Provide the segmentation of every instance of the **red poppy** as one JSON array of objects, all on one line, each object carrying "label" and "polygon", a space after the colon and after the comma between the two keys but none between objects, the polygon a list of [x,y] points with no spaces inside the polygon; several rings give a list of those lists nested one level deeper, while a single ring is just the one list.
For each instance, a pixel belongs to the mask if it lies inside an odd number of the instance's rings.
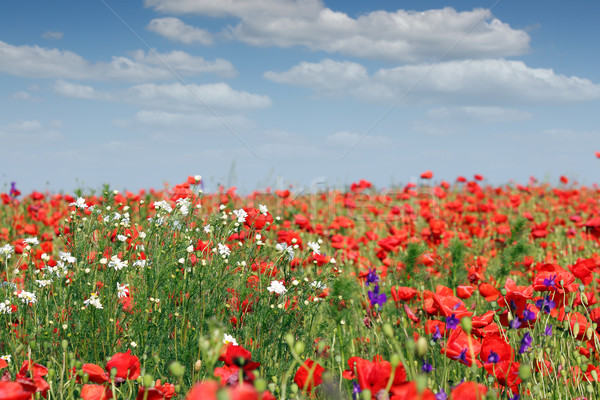
[{"label": "red poppy", "polygon": [[297,371],[294,377],[294,381],[298,386],[302,390],[306,390],[310,394],[313,388],[319,385],[323,382],[322,374],[325,370],[322,366],[310,359],[307,359],[300,367]]},{"label": "red poppy", "polygon": [[430,179],[434,176],[433,175],[432,171],[428,170],[427,170],[420,175],[421,179]]},{"label": "red poppy", "polygon": [[240,368],[247,371],[251,371],[257,369],[260,365],[260,363],[252,361],[252,356],[250,352],[241,346],[237,346],[231,343],[228,343],[224,351],[219,358],[219,360],[225,362],[226,366]]},{"label": "red poppy", "polygon": [[113,355],[106,365],[106,370],[110,372],[112,368],[116,368],[117,370],[116,378],[117,382],[121,381],[122,382],[128,379],[137,379],[140,375],[140,369],[141,367],[140,362],[137,356],[131,355],[131,348],[125,353],[117,353]]},{"label": "red poppy", "polygon": [[[351,357],[348,362],[350,369],[344,371],[343,376],[347,379],[357,379],[361,390],[369,389],[374,398],[379,391],[386,388],[388,382],[392,371],[392,365],[387,361],[382,360],[380,356],[374,356],[373,361],[366,360],[359,357]],[[402,384],[406,381],[406,370],[401,362],[397,367],[394,376],[392,387]]]},{"label": "red poppy", "polygon": [[92,384],[85,384],[82,388],[80,395],[83,400],[108,400],[112,398],[112,392],[109,386],[104,385]]},{"label": "red poppy", "polygon": [[485,336],[482,342],[480,354],[480,359],[486,364],[491,362],[495,363],[503,361],[514,361],[514,350],[499,333],[493,333]]},{"label": "red poppy", "polygon": [[483,400],[488,390],[485,385],[467,381],[463,382],[454,388],[451,393],[451,397],[454,399],[469,400]]}]

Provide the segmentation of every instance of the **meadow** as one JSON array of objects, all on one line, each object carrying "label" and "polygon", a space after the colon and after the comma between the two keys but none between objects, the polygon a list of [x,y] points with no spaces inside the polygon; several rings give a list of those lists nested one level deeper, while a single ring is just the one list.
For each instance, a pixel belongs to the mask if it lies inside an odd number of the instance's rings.
[{"label": "meadow", "polygon": [[561,179],[553,184],[535,181],[491,187],[481,176],[436,182],[428,171],[418,181],[386,191],[362,180],[344,189],[302,194],[287,190],[267,190],[239,196],[234,188],[221,188],[217,193],[203,193],[201,176],[190,176],[184,182],[165,189],[123,193],[106,187],[97,193],[20,193],[15,183],[0,199],[0,399],[303,399],[599,399],[599,296],[600,190]]}]

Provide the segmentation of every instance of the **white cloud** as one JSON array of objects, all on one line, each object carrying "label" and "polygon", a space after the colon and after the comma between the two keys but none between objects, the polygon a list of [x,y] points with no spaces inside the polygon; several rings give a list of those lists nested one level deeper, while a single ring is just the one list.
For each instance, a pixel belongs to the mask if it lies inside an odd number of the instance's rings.
[{"label": "white cloud", "polygon": [[226,31],[230,37],[254,46],[272,46],[281,47],[302,46],[315,51],[323,51],[351,56],[402,62],[413,62],[436,59],[452,48],[446,58],[453,59],[503,57],[528,52],[530,36],[524,31],[513,29],[507,24],[494,17],[489,10],[480,8],[470,11],[458,12],[451,7],[421,12],[399,10],[395,12],[375,11],[353,18],[346,14],[329,9],[319,0],[263,0],[259,1],[239,0],[146,0],[145,5],[158,11],[183,14],[192,13],[213,16],[232,16],[240,19],[240,23]]},{"label": "white cloud", "polygon": [[411,101],[430,102],[452,101],[464,104],[475,103],[484,105],[499,104],[559,103],[600,99],[600,86],[586,79],[557,74],[551,69],[531,68],[520,61],[510,61],[502,59],[486,59],[443,62],[436,65],[425,64],[409,65],[386,69],[380,69],[370,76],[364,72],[364,67],[358,63],[324,60],[319,63],[302,63],[284,72],[269,71],[264,74],[265,78],[276,82],[308,87],[318,93],[332,95],[351,95],[360,100],[389,103],[397,100],[406,95]]},{"label": "white cloud", "polygon": [[163,36],[173,41],[179,41],[186,44],[191,44],[197,42],[206,45],[211,45],[213,42],[212,34],[206,30],[197,28],[186,24],[178,18],[170,17],[166,17],[162,18],[156,18],[150,21],[146,28],[147,29]]},{"label": "white cloud", "polygon": [[269,108],[273,103],[268,96],[233,90],[227,83],[219,83],[199,85],[195,84],[183,85],[179,83],[167,84],[157,84],[149,83],[134,86],[128,89],[120,95],[120,100],[153,109],[186,113],[203,112],[208,112],[206,105],[219,113],[240,112],[249,110]]},{"label": "white cloud", "polygon": [[[236,115],[220,118],[212,115],[200,114],[189,114],[177,112],[172,112],[152,110],[141,110],[135,114],[134,118],[127,120],[116,120],[112,122],[117,126],[128,128],[136,126],[160,132],[164,130],[172,132],[169,135],[172,139],[174,130],[178,133],[193,132],[213,132],[217,130],[221,131],[229,127],[235,130],[243,129],[252,124],[245,116]],[[224,120],[228,126],[223,125]]]},{"label": "white cloud", "polygon": [[504,122],[521,121],[527,120],[533,117],[531,113],[524,111],[515,109],[499,107],[469,106],[464,106],[460,107],[443,107],[432,109],[427,112],[427,117],[436,119],[458,121]]},{"label": "white cloud", "polygon": [[172,51],[168,53],[146,52],[140,50],[132,53],[132,58],[121,56],[115,56],[108,62],[92,63],[75,53],[65,50],[44,48],[39,46],[16,46],[0,41],[0,72],[22,77],[43,78],[52,78],[78,80],[91,80],[141,82],[174,79],[176,74],[196,76],[205,73],[214,73],[225,76],[235,76],[235,70],[231,63],[222,59],[218,59],[213,62],[207,61],[201,57],[192,56],[182,51]]},{"label": "white cloud", "polygon": [[101,92],[96,91],[93,87],[86,85],[77,84],[60,80],[54,83],[53,88],[54,92],[63,96],[68,97],[84,99],[91,100],[109,100],[113,97],[107,93]]},{"label": "white cloud", "polygon": [[49,127],[45,126],[37,120],[19,120],[6,125],[0,126],[0,139],[6,143],[22,144],[26,143],[33,144],[43,142],[45,143],[64,139],[63,135],[55,129],[55,123],[51,123]]},{"label": "white cloud", "polygon": [[344,131],[339,131],[326,137],[325,142],[329,145],[348,148],[357,144],[372,146],[386,146],[392,144],[392,140],[385,136],[355,133]]},{"label": "white cloud", "polygon": [[59,40],[63,38],[64,34],[63,32],[53,31],[47,31],[42,34],[42,38],[46,39],[50,39]]}]

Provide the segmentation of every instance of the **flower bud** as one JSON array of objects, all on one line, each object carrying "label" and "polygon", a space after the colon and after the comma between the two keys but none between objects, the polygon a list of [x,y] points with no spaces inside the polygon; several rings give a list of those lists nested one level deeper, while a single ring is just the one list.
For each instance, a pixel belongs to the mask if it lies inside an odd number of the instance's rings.
[{"label": "flower bud", "polygon": [[428,343],[427,341],[424,337],[420,336],[416,343],[416,355],[420,358],[424,357],[427,354],[428,350]]},{"label": "flower bud", "polygon": [[531,376],[532,370],[530,365],[528,364],[521,364],[520,368],[519,369],[519,376],[522,380],[526,380],[530,378]]}]

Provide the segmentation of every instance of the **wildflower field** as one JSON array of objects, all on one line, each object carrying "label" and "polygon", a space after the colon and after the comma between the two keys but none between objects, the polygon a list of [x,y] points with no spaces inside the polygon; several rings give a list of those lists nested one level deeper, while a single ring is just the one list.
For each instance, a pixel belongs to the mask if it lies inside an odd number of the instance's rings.
[{"label": "wildflower field", "polygon": [[55,194],[35,192],[22,195],[15,185],[0,197],[0,399],[319,399],[599,399],[599,283],[600,189],[572,184],[564,177],[554,185],[533,180],[527,185],[490,186],[480,177],[435,183],[428,171],[418,183],[380,191],[364,179],[345,189],[300,194],[287,190],[261,191],[241,196],[232,188],[204,194],[199,175],[162,191],[118,192],[107,187],[98,193]]}]

